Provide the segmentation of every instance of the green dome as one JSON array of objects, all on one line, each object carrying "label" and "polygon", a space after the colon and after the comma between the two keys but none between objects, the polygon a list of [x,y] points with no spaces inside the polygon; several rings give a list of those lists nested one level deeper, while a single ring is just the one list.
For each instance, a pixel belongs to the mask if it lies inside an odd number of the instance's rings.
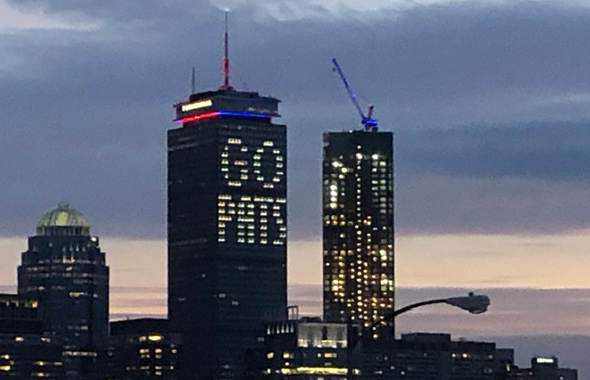
[{"label": "green dome", "polygon": [[90,224],[84,215],[78,211],[69,207],[67,204],[59,204],[58,207],[44,214],[38,222],[36,226],[37,232],[45,236],[47,231],[52,230],[56,228],[60,229],[65,228],[75,228],[79,233],[88,234],[90,229]]}]

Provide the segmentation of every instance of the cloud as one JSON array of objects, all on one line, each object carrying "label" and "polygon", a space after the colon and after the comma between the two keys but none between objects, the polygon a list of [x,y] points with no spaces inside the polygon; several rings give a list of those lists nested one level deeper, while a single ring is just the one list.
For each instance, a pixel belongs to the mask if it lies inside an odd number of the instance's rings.
[{"label": "cloud", "polygon": [[[466,192],[465,201],[458,200],[456,177],[467,177],[474,192],[486,187],[487,176],[551,179],[555,182],[574,182],[587,155],[579,140],[574,151],[551,137],[558,128],[539,127],[546,140],[538,141],[523,127],[511,137],[522,140],[521,147],[511,145],[492,125],[524,125],[531,120],[579,120],[590,118],[587,92],[590,81],[585,69],[590,63],[590,54],[578,36],[590,34],[590,11],[586,6],[558,5],[543,2],[432,3],[401,9],[380,9],[364,18],[331,16],[322,20],[304,17],[289,21],[259,20],[251,7],[234,11],[231,22],[232,83],[239,89],[257,89],[282,99],[283,122],[289,125],[290,224],[291,238],[319,237],[321,131],[358,127],[358,118],[337,77],[330,71],[330,57],[338,57],[356,91],[376,104],[376,113],[384,130],[395,128],[398,135],[399,205],[412,204],[398,221],[401,231],[461,230],[467,224],[454,221],[436,223],[445,208],[426,201],[427,208],[420,207],[414,186],[426,186],[419,191],[432,197],[433,187],[443,183],[449,190],[431,199],[454,199],[459,210],[473,210],[477,230],[515,228],[511,213],[495,213],[493,224],[485,221],[491,210],[474,209],[468,201],[477,195]],[[48,19],[74,11],[74,21],[98,20],[100,27],[96,31],[48,29],[42,32],[28,30],[0,35],[0,45],[6,53],[0,60],[0,171],[3,175],[0,192],[9,201],[0,206],[0,234],[7,236],[28,234],[36,218],[59,201],[67,201],[91,217],[94,227],[105,236],[165,237],[165,134],[173,117],[172,104],[188,96],[190,66],[197,66],[198,89],[216,88],[220,84],[223,23],[223,14],[206,2],[81,2],[31,0],[10,4],[15,10],[42,9]],[[535,217],[520,229],[544,231],[547,227],[554,230],[588,225],[578,213],[568,222],[565,213],[554,221]],[[518,183],[512,183],[489,195],[494,206],[502,203],[503,195],[519,201]],[[421,130],[469,124],[482,134],[461,132],[412,134]],[[581,127],[564,123],[569,143],[584,135]],[[550,199],[549,189],[539,183],[540,201]],[[439,138],[446,144],[460,148],[462,154],[436,145]],[[581,198],[561,199],[571,210]],[[574,184],[564,189],[568,194],[583,193]],[[478,143],[479,137],[497,142],[499,147]],[[351,4],[343,1],[337,6],[346,9]],[[541,203],[529,206],[541,210]]]},{"label": "cloud", "polygon": [[413,133],[398,133],[398,162],[401,169],[407,172],[434,174],[462,177],[487,179],[498,178],[514,178],[537,179],[555,182],[587,182],[590,178],[590,174],[585,164],[590,160],[590,122],[572,122],[547,121],[498,125],[473,125],[461,128],[432,130]]},{"label": "cloud", "polygon": [[590,159],[590,122],[545,121],[496,125],[473,125],[457,128],[407,132],[401,132],[396,135],[396,183],[398,231],[402,233],[442,232],[513,233],[560,233],[590,227],[589,209],[584,201],[588,196],[589,173],[585,165]]},{"label": "cloud", "polygon": [[22,30],[47,29],[70,30],[97,30],[101,25],[95,20],[89,19],[82,13],[73,11],[56,14],[48,14],[43,6],[27,6],[23,7],[23,2],[16,2],[8,0],[0,0],[0,13],[3,17],[0,20],[0,32],[12,32]]},{"label": "cloud", "polygon": [[[584,289],[480,288],[475,293],[488,295],[491,300],[491,305],[487,313],[479,315],[473,315],[447,305],[437,305],[421,308],[400,316],[396,320],[396,328],[399,333],[426,331],[437,332],[443,331],[450,333],[457,338],[462,337],[472,338],[477,337],[492,340],[499,336],[566,335],[585,335],[590,321],[586,316],[590,310],[590,289]],[[412,288],[399,286],[396,290],[396,308],[425,300],[445,298],[465,295],[474,289],[464,288],[440,287]],[[290,303],[294,304],[294,300],[302,301],[309,315],[322,315],[321,287],[321,286],[291,284],[289,290]],[[315,310],[310,306],[315,304]]]},{"label": "cloud", "polygon": [[14,285],[0,285],[0,292],[9,294],[13,294],[16,293],[16,286]]}]

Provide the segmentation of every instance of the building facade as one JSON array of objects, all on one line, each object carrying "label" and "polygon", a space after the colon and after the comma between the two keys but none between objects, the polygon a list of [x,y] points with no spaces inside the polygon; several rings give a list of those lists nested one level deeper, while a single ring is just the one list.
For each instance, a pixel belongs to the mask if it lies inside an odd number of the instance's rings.
[{"label": "building facade", "polygon": [[96,355],[93,346],[108,335],[109,297],[109,270],[105,262],[105,254],[101,251],[98,238],[90,235],[90,225],[87,220],[81,213],[67,205],[59,205],[56,209],[49,211],[38,221],[36,235],[28,239],[28,250],[22,254],[22,262],[18,269],[18,291],[19,295],[38,300],[42,313],[43,329],[61,339],[64,345],[64,358],[66,373],[69,377],[74,378],[90,371],[90,367]]},{"label": "building facade", "polygon": [[0,294],[0,334],[24,334],[39,334],[43,332],[41,313],[37,299],[27,298],[14,294]]},{"label": "building facade", "polygon": [[347,324],[322,322],[321,319],[306,318],[299,320],[293,320],[271,323],[267,324],[264,348],[256,352],[257,357],[252,357],[248,380],[348,380],[349,367],[348,354],[348,329]]},{"label": "building facade", "polygon": [[495,343],[467,341],[460,340],[452,342],[450,334],[434,333],[415,333],[402,335],[401,339],[390,342],[364,340],[355,352],[360,364],[362,379],[370,379],[443,380],[482,380],[509,379],[503,369],[498,369],[499,363],[496,358],[496,347]]},{"label": "building facade", "polygon": [[[329,132],[324,134],[323,165],[323,277],[324,318],[328,322],[344,322],[361,323],[364,327],[377,326],[394,307],[394,243],[393,134],[389,132],[365,131]],[[373,335],[378,337],[378,329],[374,328]]]},{"label": "building facade", "polygon": [[185,336],[179,365],[182,378],[189,379],[234,379],[242,372],[245,350],[258,347],[263,343],[265,321],[286,318],[286,257],[287,225],[286,126],[272,123],[272,118],[278,116],[278,100],[251,92],[239,92],[230,87],[214,91],[192,94],[188,101],[176,105],[178,127],[168,131],[168,311],[172,327]]},{"label": "building facade", "polygon": [[562,368],[559,367],[559,360],[556,356],[546,357],[534,356],[536,357],[531,358],[531,364],[530,368],[517,368],[513,371],[511,379],[518,380],[578,380],[578,373],[576,369]]},{"label": "building facade", "polygon": [[167,319],[140,318],[140,319],[126,320],[111,322],[111,335],[100,344],[98,350],[98,370],[95,375],[95,380],[125,380],[136,379],[146,380],[150,379],[171,380],[177,380],[178,356],[178,351],[182,341],[181,334],[169,333],[169,324]]},{"label": "building facade", "polygon": [[61,341],[50,334],[44,333],[39,305],[36,300],[12,294],[0,294],[0,378],[29,379],[47,378],[59,380],[64,378],[64,367],[62,359],[62,346]]}]

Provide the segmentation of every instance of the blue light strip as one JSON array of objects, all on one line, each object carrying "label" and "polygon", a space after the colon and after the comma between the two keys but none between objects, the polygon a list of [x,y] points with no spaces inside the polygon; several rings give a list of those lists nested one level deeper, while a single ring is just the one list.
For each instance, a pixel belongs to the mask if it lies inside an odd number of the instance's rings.
[{"label": "blue light strip", "polygon": [[218,114],[222,116],[231,116],[246,117],[265,118],[269,118],[273,116],[269,114],[253,113],[232,112],[228,111],[218,111]]}]

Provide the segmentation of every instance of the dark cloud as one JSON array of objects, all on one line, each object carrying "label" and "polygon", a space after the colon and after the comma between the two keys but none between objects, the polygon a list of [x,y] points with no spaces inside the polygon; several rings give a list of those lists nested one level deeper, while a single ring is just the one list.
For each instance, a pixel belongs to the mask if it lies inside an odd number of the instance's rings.
[{"label": "dark cloud", "polygon": [[590,175],[585,163],[590,160],[590,122],[531,122],[499,125],[472,125],[467,127],[409,132],[404,130],[396,135],[396,163],[397,213],[398,229],[401,233],[440,232],[518,233],[553,233],[590,227],[590,207],[585,200],[589,195]]},{"label": "dark cloud", "polygon": [[[570,181],[579,175],[582,160],[587,157],[580,139],[572,150],[558,140],[539,142],[523,128],[512,137],[525,140],[516,148],[483,122],[500,123],[526,120],[582,119],[587,116],[590,53],[579,36],[590,34],[589,8],[530,2],[497,5],[477,4],[419,6],[409,10],[361,14],[354,17],[322,17],[283,22],[255,13],[247,4],[231,16],[232,79],[237,88],[257,89],[282,99],[283,122],[289,124],[291,238],[306,238],[319,236],[319,178],[322,131],[354,127],[358,119],[337,77],[330,70],[330,57],[338,56],[357,92],[374,102],[384,129],[394,127],[398,134],[399,204],[417,204],[402,187],[439,185],[428,181],[401,183],[413,171],[444,176],[510,176],[545,178],[554,170],[562,173],[550,178]],[[0,45],[5,53],[0,59],[0,165],[2,197],[0,235],[32,234],[35,219],[59,201],[68,201],[90,217],[95,233],[106,235],[165,237],[165,131],[172,126],[172,104],[188,95],[190,66],[198,67],[198,89],[216,88],[220,82],[222,12],[204,2],[95,2],[87,0],[78,2],[31,0],[11,3],[21,7],[43,6],[47,15],[98,26],[89,30],[26,30],[0,34]],[[412,130],[475,123],[473,134],[454,132],[410,135]],[[402,230],[437,230],[441,225],[427,217],[398,222]],[[475,226],[502,228],[501,214],[493,224],[482,221],[482,214],[473,215]],[[570,142],[584,135],[580,128],[569,127]],[[403,211],[407,215],[421,214],[423,209]],[[502,143],[498,145],[477,143],[480,139]],[[436,145],[439,140],[450,146],[448,150]]]},{"label": "dark cloud", "polygon": [[476,125],[462,128],[424,131],[411,134],[402,132],[397,135],[398,141],[397,149],[398,168],[403,171],[413,173],[423,173],[486,179],[495,178],[521,178],[551,181],[589,182],[590,176],[586,163],[590,160],[590,122],[533,122],[525,124],[514,124],[498,126]]},{"label": "dark cloud", "polygon": [[[398,287],[396,291],[396,309],[413,303],[430,299],[440,299],[466,295],[473,290],[478,294],[487,294],[491,300],[491,305],[487,313],[475,316],[447,305],[437,305],[421,308],[399,317],[396,321],[399,333],[417,331],[447,331],[458,337],[491,337],[513,335],[545,335],[550,334],[573,335],[585,333],[588,322],[585,317],[590,311],[590,289],[549,289],[527,288],[483,288],[477,289],[438,287],[411,288],[407,287]],[[301,301],[310,305],[315,302],[315,308],[308,308],[309,314],[318,315],[322,314],[321,285],[289,284],[289,303],[297,304]],[[543,320],[538,320],[538,315],[543,315]]]}]

